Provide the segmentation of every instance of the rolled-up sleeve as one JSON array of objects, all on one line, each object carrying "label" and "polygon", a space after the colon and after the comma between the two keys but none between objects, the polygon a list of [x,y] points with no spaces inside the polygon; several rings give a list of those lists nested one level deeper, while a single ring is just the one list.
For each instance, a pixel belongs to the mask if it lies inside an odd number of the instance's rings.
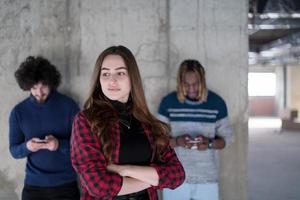
[{"label": "rolled-up sleeve", "polygon": [[105,158],[101,149],[100,141],[96,135],[91,132],[90,126],[86,118],[83,113],[80,113],[75,116],[73,124],[71,140],[71,158],[72,164],[76,172],[78,173],[82,187],[85,187],[89,194],[94,197],[101,199],[110,199],[118,194],[122,186],[122,177],[116,173],[110,172],[106,169],[107,164]]},{"label": "rolled-up sleeve", "polygon": [[185,179],[185,173],[183,168],[175,153],[174,149],[169,146],[163,151],[162,156],[164,162],[163,162],[151,164],[151,166],[155,168],[158,174],[159,178],[159,185],[154,187],[156,189],[160,189],[167,188],[174,189],[183,183]]}]

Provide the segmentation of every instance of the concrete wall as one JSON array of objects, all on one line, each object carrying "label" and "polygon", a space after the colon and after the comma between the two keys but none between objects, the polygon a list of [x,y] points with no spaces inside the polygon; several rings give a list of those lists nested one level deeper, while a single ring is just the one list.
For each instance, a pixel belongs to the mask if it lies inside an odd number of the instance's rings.
[{"label": "concrete wall", "polygon": [[[291,100],[293,95],[293,91],[291,88],[297,88],[297,84],[293,82],[297,81],[298,76],[296,71],[294,74],[295,69],[297,72],[297,65],[291,65],[277,64],[275,65],[268,64],[264,65],[255,65],[249,66],[249,72],[270,73],[276,73],[276,93],[273,100],[268,96],[264,99],[268,99],[271,101],[261,101],[262,97],[250,97],[249,103],[250,117],[253,113],[253,116],[257,115],[266,116],[276,116],[280,117],[283,113],[285,109],[285,105],[288,109],[291,104],[291,102],[286,102],[288,98]],[[253,104],[258,104],[254,109]],[[293,75],[295,80],[293,81],[291,80]],[[265,112],[263,109],[270,110]],[[297,102],[295,98],[294,100],[295,104]],[[290,68],[295,68],[294,70]],[[288,86],[289,88],[284,88]],[[275,104],[273,103],[275,99]],[[299,91],[295,91],[296,93]],[[289,103],[290,105],[286,104]],[[287,86],[284,85],[287,84]]]},{"label": "concrete wall", "polygon": [[0,81],[2,86],[0,104],[2,105],[0,116],[1,150],[0,181],[9,187],[0,189],[0,199],[14,199],[19,196],[23,185],[24,169],[24,160],[13,160],[9,154],[8,147],[8,132],[7,121],[11,108],[28,94],[19,90],[15,82],[13,74],[19,64],[26,56],[40,54],[50,59],[60,70],[64,78],[64,83],[61,88],[62,91],[71,95],[82,105],[88,91],[90,78],[96,59],[100,52],[110,45],[122,44],[130,48],[136,57],[142,76],[147,98],[151,111],[155,113],[161,97],[175,88],[175,78],[179,63],[185,58],[198,58],[206,68],[209,87],[224,97],[227,103],[230,117],[234,128],[234,143],[228,148],[221,152],[221,195],[223,200],[240,200],[247,199],[247,146],[248,142],[247,129],[247,53],[248,49],[247,40],[247,7],[248,1],[232,0],[225,1],[185,0],[142,1],[138,0],[105,0],[101,1],[93,0],[84,1],[76,0],[43,0],[39,1],[31,0],[5,0],[0,2],[0,39]]},{"label": "concrete wall", "polygon": [[[207,75],[208,86],[224,97],[227,103],[230,115],[234,128],[234,144],[222,152],[221,163],[222,168],[221,173],[221,195],[223,199],[230,200],[239,200],[246,199],[247,144],[248,140],[247,133],[247,118],[246,114],[247,104],[247,74],[248,68],[247,51],[248,51],[246,30],[247,8],[247,2],[235,0],[226,1],[193,1],[186,0],[182,1],[170,1],[170,38],[169,36],[170,62],[169,68],[172,77],[176,77],[176,71],[181,60],[187,58],[195,58],[199,59],[206,69]],[[174,87],[174,79],[172,79],[169,89]]]},{"label": "concrete wall", "polygon": [[285,104],[285,70],[286,70],[285,66],[277,66],[275,67],[276,79],[276,93],[275,98],[276,98],[277,116],[279,116],[283,112]]},{"label": "concrete wall", "polygon": [[8,120],[9,112],[15,104],[28,95],[26,92],[22,92],[17,85],[13,74],[22,60],[29,55],[42,55],[50,59],[61,71],[64,78],[64,82],[63,89],[68,81],[67,70],[68,66],[66,61],[67,55],[67,26],[68,22],[67,15],[67,1],[50,1],[20,0],[16,1],[12,0],[3,0],[0,3],[0,72],[1,95],[0,102],[1,107],[0,112],[0,153],[1,151],[0,160],[0,199],[11,200],[16,200],[23,186],[25,163],[25,159],[21,160],[15,160],[9,155],[8,138]]}]

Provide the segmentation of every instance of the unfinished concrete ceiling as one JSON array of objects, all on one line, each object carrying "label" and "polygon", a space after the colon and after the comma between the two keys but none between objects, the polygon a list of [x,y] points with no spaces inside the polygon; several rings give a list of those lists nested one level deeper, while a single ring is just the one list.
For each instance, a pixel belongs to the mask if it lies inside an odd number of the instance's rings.
[{"label": "unfinished concrete ceiling", "polygon": [[248,26],[249,42],[249,64],[275,64],[299,62],[300,58],[300,1],[296,0],[250,0],[249,3]]}]

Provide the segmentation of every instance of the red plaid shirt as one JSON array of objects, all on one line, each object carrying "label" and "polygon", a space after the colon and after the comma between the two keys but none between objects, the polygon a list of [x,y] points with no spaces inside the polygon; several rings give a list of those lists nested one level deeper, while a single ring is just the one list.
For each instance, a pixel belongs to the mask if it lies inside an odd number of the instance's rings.
[{"label": "red plaid shirt", "polygon": [[[101,143],[97,136],[91,132],[89,123],[83,113],[76,114],[73,124],[73,127],[71,139],[71,156],[72,164],[79,176],[82,189],[81,200],[110,200],[118,194],[122,186],[122,177],[116,173],[106,170],[107,162],[101,148]],[[185,178],[184,170],[173,149],[169,145],[164,151],[162,155],[166,163],[158,163],[154,161],[155,146],[151,132],[148,126],[141,124],[152,148],[152,159],[151,166],[155,168],[159,176],[159,186],[153,186],[147,189],[150,200],[157,200],[157,189],[169,188],[173,189],[182,184]],[[113,134],[115,139],[115,143],[113,146],[113,152],[112,159],[115,164],[118,164],[119,158],[120,136],[120,128],[117,122],[111,129],[111,134]]]}]

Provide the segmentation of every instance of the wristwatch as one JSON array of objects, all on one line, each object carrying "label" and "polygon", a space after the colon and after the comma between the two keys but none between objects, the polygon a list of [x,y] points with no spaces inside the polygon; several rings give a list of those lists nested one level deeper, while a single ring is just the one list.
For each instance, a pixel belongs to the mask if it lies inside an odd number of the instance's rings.
[{"label": "wristwatch", "polygon": [[208,149],[213,149],[214,147],[214,139],[210,138],[209,137],[208,145]]}]

